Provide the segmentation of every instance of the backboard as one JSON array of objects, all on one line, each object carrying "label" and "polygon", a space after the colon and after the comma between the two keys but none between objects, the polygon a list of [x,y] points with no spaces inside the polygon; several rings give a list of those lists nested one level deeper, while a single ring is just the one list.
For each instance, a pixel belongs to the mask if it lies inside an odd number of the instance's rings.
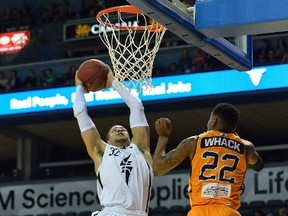
[{"label": "backboard", "polygon": [[194,7],[188,7],[177,0],[173,0],[173,2],[166,0],[128,0],[126,1],[135,6],[152,19],[153,19],[165,26],[170,31],[186,42],[200,48],[207,53],[230,67],[239,71],[249,71],[253,66],[253,40],[252,36],[248,35],[225,38],[209,38],[195,28],[195,19],[197,12]]}]

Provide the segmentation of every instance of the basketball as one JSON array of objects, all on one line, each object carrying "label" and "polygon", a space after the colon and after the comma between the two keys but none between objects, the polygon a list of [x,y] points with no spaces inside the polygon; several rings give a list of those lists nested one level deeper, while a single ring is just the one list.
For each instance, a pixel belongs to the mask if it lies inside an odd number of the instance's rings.
[{"label": "basketball", "polygon": [[83,82],[83,86],[89,91],[95,92],[106,88],[107,75],[110,69],[108,65],[101,61],[97,59],[90,59],[85,61],[79,66],[78,71],[78,78]]}]

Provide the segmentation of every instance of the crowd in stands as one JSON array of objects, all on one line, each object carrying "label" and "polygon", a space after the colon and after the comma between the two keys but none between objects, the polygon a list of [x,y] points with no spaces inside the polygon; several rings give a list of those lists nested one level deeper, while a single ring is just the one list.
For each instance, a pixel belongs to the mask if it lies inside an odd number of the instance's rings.
[{"label": "crowd in stands", "polygon": [[266,65],[283,64],[288,63],[288,48],[286,44],[286,38],[278,38],[279,39],[275,40],[276,43],[274,47],[272,44],[272,39],[263,39],[261,45],[258,49],[254,50],[254,60],[256,65]]},{"label": "crowd in stands", "polygon": [[37,27],[47,23],[59,22],[63,22],[69,20],[86,18],[91,17],[95,17],[98,12],[104,8],[113,7],[113,6],[126,4],[125,0],[87,0],[79,1],[80,5],[75,5],[74,1],[65,0],[53,1],[43,1],[43,3],[36,3],[36,0],[33,4],[25,0],[24,0],[17,4],[13,4],[13,1],[2,10],[2,14],[0,17],[0,31],[4,32],[8,29],[18,28],[26,26],[29,26],[29,28]]},{"label": "crowd in stands", "polygon": [[26,71],[26,74],[23,79],[20,78],[16,69],[10,71],[10,75],[7,77],[3,71],[0,71],[0,92],[3,93],[19,91],[28,90],[33,90],[37,89],[50,88],[64,86],[70,86],[74,85],[74,75],[76,71],[77,67],[74,65],[72,65],[66,70],[56,74],[53,68],[47,68],[46,70],[42,70],[36,73],[32,68]]},{"label": "crowd in stands", "polygon": [[[246,216],[287,216],[287,207],[284,203],[278,206],[269,206],[269,201],[268,201],[266,206],[262,206],[262,208],[265,210],[259,209],[257,209],[253,211],[253,207],[251,212],[253,212],[252,214],[247,212],[241,215]],[[280,202],[282,200],[276,200]],[[263,202],[264,204],[266,203],[264,202]],[[273,201],[275,200],[270,200]]]},{"label": "crowd in stands", "polygon": [[[0,30],[4,31],[13,26],[26,25],[30,27],[35,25],[63,21],[93,17],[102,9],[118,5],[127,4],[125,0],[86,0],[80,1],[79,5],[75,5],[75,1],[70,0],[48,1],[44,4],[29,4],[24,0],[17,6],[12,4],[4,8],[0,17]],[[55,71],[52,67],[44,70],[36,68],[30,68],[24,76],[22,70],[20,77],[16,69],[9,71],[0,71],[0,92],[3,93],[14,91],[18,91],[36,89],[73,85],[73,80],[74,74],[77,69],[78,65],[67,65],[66,71]],[[208,71],[215,70],[228,69],[228,67],[213,57],[198,48],[192,47],[184,47],[180,56],[166,66],[154,65],[153,76],[163,76]],[[281,37],[268,37],[258,40],[258,46],[254,46],[254,66],[264,65],[283,64],[288,63],[288,49],[287,45],[288,35]],[[69,58],[80,57],[71,49],[67,49],[61,58]],[[95,47],[84,53],[94,57],[102,53]],[[172,41],[173,46],[178,43]],[[190,4],[195,4],[193,0]]]},{"label": "crowd in stands", "polygon": [[[62,71],[54,71],[53,67],[38,71],[37,68],[32,68],[26,71],[21,71],[21,78],[16,69],[9,71],[0,71],[0,92],[5,93],[15,91],[20,91],[27,90],[48,88],[68,86],[74,85],[74,75],[79,65],[67,65],[66,69]],[[156,65],[154,65],[152,77],[160,76],[174,75],[181,74],[194,73],[217,70],[229,69],[227,66],[198,48],[192,47],[183,47],[181,51],[182,53],[174,62],[169,63],[167,67],[163,67]],[[288,49],[286,43],[288,37],[281,37],[274,41],[268,39],[262,39],[262,44],[254,49],[254,65],[257,66],[265,65],[286,64],[288,63]],[[73,59],[73,51],[69,50],[66,57]],[[91,54],[91,58],[97,58],[97,50]],[[271,45],[273,41],[275,46]]]}]

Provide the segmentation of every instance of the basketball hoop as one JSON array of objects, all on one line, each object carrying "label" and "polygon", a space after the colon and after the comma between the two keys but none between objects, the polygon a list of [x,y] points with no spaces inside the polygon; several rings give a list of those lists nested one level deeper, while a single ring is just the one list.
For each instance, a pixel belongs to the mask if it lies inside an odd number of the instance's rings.
[{"label": "basketball hoop", "polygon": [[117,6],[102,10],[97,14],[96,18],[100,25],[99,30],[99,34],[101,39],[107,48],[109,53],[113,68],[115,78],[125,86],[126,86],[130,89],[135,89],[138,93],[143,90],[150,89],[153,87],[151,78],[153,65],[156,54],[159,49],[161,42],[166,30],[165,27],[145,16],[142,12],[132,5],[125,5],[123,6]]}]

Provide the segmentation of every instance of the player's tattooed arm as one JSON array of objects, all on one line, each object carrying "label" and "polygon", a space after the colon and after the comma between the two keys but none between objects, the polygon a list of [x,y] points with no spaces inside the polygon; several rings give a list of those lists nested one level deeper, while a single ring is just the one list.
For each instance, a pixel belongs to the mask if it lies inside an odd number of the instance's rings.
[{"label": "player's tattooed arm", "polygon": [[[153,166],[154,174],[157,175],[162,175],[168,172],[180,164],[184,159],[188,157],[189,157],[191,160],[193,156],[195,151],[195,145],[196,141],[194,137],[190,137],[185,139],[174,149],[166,153],[165,151],[168,140],[168,138],[167,137],[165,141],[165,137],[160,138],[159,136],[157,145],[153,159]],[[162,149],[157,149],[159,143],[161,144],[162,142]]]}]

